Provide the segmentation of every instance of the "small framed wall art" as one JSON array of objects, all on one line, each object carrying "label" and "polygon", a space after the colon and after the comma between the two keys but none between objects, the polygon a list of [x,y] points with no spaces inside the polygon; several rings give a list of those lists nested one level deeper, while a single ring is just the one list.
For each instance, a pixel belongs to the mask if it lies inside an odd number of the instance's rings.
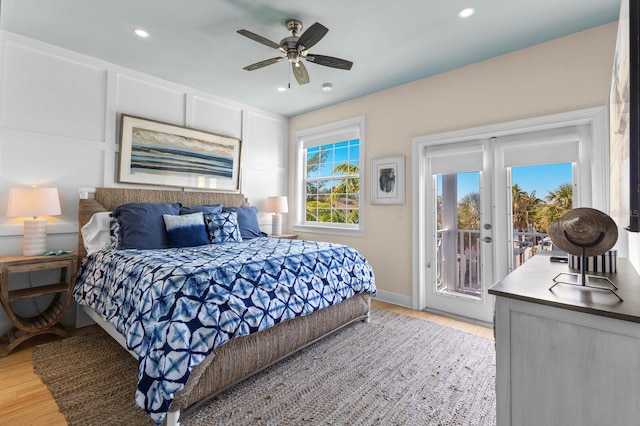
[{"label": "small framed wall art", "polygon": [[236,192],[240,192],[240,163],[241,143],[240,139],[220,135],[122,114],[121,119],[120,148],[120,159],[118,181],[122,183],[131,183],[182,187]]},{"label": "small framed wall art", "polygon": [[384,205],[403,205],[405,202],[405,155],[395,155],[393,156],[380,157],[372,159],[371,176],[371,204]]}]

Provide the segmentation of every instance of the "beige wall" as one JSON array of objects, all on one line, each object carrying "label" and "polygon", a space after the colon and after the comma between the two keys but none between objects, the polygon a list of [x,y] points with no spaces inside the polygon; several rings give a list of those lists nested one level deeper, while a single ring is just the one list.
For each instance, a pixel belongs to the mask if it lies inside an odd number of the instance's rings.
[{"label": "beige wall", "polygon": [[369,173],[366,171],[366,233],[364,237],[339,237],[317,234],[302,234],[303,238],[335,241],[353,246],[367,257],[374,269],[379,290],[410,298],[412,290],[412,186],[411,150],[414,137],[605,105],[607,105],[617,25],[612,23],[566,37],[357,99],[295,117],[290,120],[290,183],[289,194],[293,194],[294,150],[294,136],[296,131],[361,115],[366,116],[366,167],[369,168],[371,158],[402,153],[406,155],[406,204],[402,206],[373,206],[369,204]]}]

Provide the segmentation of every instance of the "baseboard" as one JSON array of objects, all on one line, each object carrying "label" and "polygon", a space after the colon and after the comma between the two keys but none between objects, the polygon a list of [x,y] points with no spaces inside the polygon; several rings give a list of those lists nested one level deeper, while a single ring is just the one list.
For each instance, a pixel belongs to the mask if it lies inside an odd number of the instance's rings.
[{"label": "baseboard", "polygon": [[413,309],[412,304],[412,297],[397,294],[380,290],[377,290],[377,294],[375,299],[384,302],[389,303],[411,309]]}]

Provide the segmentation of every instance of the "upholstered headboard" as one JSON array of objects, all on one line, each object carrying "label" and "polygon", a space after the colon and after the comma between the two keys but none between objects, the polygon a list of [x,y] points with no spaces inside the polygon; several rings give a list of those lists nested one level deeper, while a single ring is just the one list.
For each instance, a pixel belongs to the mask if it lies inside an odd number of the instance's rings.
[{"label": "upholstered headboard", "polygon": [[87,255],[80,230],[91,218],[93,214],[99,212],[112,211],[117,207],[123,204],[137,202],[180,203],[185,206],[220,204],[230,207],[248,206],[249,204],[243,194],[211,192],[153,190],[143,189],[111,188],[96,188],[94,199],[79,199],[78,257],[80,261]]}]

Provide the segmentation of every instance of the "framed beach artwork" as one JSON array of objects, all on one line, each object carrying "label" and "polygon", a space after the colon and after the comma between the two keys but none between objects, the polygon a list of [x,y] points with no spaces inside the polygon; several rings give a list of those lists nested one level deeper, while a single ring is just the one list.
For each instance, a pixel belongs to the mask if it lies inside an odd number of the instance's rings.
[{"label": "framed beach artwork", "polygon": [[372,159],[371,178],[371,204],[390,205],[403,205],[405,201],[405,190],[404,186],[405,178],[405,159],[404,155],[395,155],[393,156],[381,157]]},{"label": "framed beach artwork", "polygon": [[221,191],[240,192],[240,165],[241,139],[234,138],[122,114],[121,119],[120,146],[120,160],[118,182],[216,190]]}]

